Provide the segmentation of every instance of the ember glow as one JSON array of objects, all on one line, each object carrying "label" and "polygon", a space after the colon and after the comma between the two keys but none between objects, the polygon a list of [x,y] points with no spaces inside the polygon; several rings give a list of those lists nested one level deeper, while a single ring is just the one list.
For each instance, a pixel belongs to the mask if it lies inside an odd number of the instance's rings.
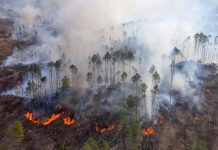
[{"label": "ember glow", "polygon": [[95,124],[95,128],[96,132],[101,133],[103,133],[111,131],[116,127],[115,123],[113,122],[111,125],[106,128],[101,128],[96,122]]},{"label": "ember glow", "polygon": [[70,125],[74,124],[75,120],[74,118],[70,117],[65,117],[67,118],[63,118],[65,119],[63,120],[65,125]]},{"label": "ember glow", "polygon": [[63,113],[53,113],[50,118],[43,122],[41,123],[45,126],[46,126],[50,124],[54,121],[58,119],[61,115]]},{"label": "ember glow", "polygon": [[32,112],[25,112],[24,116],[30,121],[36,124],[40,124],[40,121],[35,118]]},{"label": "ember glow", "polygon": [[152,135],[154,133],[154,129],[151,127],[144,129],[143,132],[144,135]]},{"label": "ember glow", "polygon": [[50,118],[49,118],[44,121],[39,120],[34,116],[32,112],[26,112],[24,115],[28,120],[34,123],[39,125],[43,125],[46,126],[50,124],[54,121],[58,119],[61,115],[62,113],[63,115],[63,112],[59,113],[53,113]]}]

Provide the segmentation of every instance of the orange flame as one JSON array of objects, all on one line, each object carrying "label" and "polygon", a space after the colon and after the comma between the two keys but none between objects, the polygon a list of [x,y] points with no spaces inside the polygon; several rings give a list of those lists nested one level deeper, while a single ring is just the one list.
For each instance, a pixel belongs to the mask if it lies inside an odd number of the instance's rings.
[{"label": "orange flame", "polygon": [[40,124],[40,121],[35,118],[32,112],[25,112],[25,114],[24,114],[27,119],[32,122],[36,124]]},{"label": "orange flame", "polygon": [[51,123],[59,118],[63,112],[59,113],[53,113],[51,116],[51,117],[44,121],[43,122],[34,117],[33,113],[31,112],[27,112],[24,114],[27,119],[32,122],[39,125],[41,124],[45,126],[49,125]]},{"label": "orange flame", "polygon": [[45,121],[41,123],[45,126],[46,126],[50,124],[54,121],[58,119],[61,115],[63,113],[56,113],[58,114],[53,113],[51,117]]},{"label": "orange flame", "polygon": [[144,129],[143,132],[144,135],[152,135],[154,133],[154,129],[151,127]]},{"label": "orange flame", "polygon": [[99,127],[99,126],[96,122],[95,125],[95,130],[100,133],[103,133],[111,131],[116,127],[115,123],[113,122],[111,125],[106,128],[103,128]]},{"label": "orange flame", "polygon": [[65,119],[63,120],[65,125],[72,125],[75,121],[75,119],[71,117],[65,117],[67,118],[63,118]]}]

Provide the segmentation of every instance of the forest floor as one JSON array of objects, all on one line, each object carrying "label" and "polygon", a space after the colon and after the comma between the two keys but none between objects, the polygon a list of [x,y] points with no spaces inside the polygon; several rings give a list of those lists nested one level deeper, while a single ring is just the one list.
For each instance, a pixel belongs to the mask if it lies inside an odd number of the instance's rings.
[{"label": "forest floor", "polygon": [[[19,149],[34,150],[59,150],[63,146],[74,150],[78,149],[83,142],[90,136],[96,138],[100,143],[102,139],[108,140],[113,148],[114,149],[123,150],[123,142],[122,129],[118,124],[114,130],[102,134],[96,133],[94,127],[95,119],[91,118],[87,120],[78,120],[71,126],[65,126],[62,119],[59,119],[48,126],[38,126],[28,121],[24,116],[24,106],[23,101],[21,98],[14,96],[0,96],[0,149],[4,149],[7,147],[7,143],[4,137],[6,128],[18,119],[23,123],[25,136],[23,141],[18,145]],[[207,146],[208,150],[218,150],[218,78],[218,74],[214,74],[205,79],[204,86],[205,95],[207,100],[205,104],[203,113],[195,117],[188,108],[180,105],[175,106],[172,111],[173,117],[164,116],[164,122],[155,126],[154,134],[148,137],[144,137],[143,143],[149,143],[148,149],[161,150],[189,150],[193,142],[199,141]],[[11,55],[15,46],[14,43],[9,34],[6,34],[2,31],[7,23],[0,21],[0,63],[4,61],[7,57]],[[0,68],[0,92],[7,89],[15,86],[19,80],[19,76],[13,68]],[[141,148],[145,150],[145,147]]]}]

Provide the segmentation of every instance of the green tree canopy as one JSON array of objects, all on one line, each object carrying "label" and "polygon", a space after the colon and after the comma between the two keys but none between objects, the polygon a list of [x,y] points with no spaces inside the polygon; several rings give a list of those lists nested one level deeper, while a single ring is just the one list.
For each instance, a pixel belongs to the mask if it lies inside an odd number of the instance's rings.
[{"label": "green tree canopy", "polygon": [[18,142],[22,140],[23,140],[24,136],[24,132],[22,123],[20,121],[16,121],[16,122],[7,128],[5,136],[10,139],[15,140]]},{"label": "green tree canopy", "polygon": [[98,143],[95,139],[91,138],[87,138],[89,139],[81,146],[80,150],[100,150]]},{"label": "green tree canopy", "polygon": [[68,89],[70,86],[70,79],[66,76],[65,75],[61,81],[62,83],[62,89]]}]

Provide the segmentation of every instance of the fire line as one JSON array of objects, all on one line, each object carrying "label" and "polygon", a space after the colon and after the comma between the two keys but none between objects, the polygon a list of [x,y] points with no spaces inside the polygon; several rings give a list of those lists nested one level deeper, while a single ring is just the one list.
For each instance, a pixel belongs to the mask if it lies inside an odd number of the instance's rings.
[{"label": "fire line", "polygon": [[106,128],[101,128],[96,122],[95,124],[95,128],[96,132],[101,133],[103,133],[111,131],[116,127],[115,123],[113,122],[111,125]]},{"label": "fire line", "polygon": [[154,129],[152,127],[148,127],[150,128],[147,128],[143,130],[143,134],[149,136],[147,135],[152,135],[154,133]]}]

